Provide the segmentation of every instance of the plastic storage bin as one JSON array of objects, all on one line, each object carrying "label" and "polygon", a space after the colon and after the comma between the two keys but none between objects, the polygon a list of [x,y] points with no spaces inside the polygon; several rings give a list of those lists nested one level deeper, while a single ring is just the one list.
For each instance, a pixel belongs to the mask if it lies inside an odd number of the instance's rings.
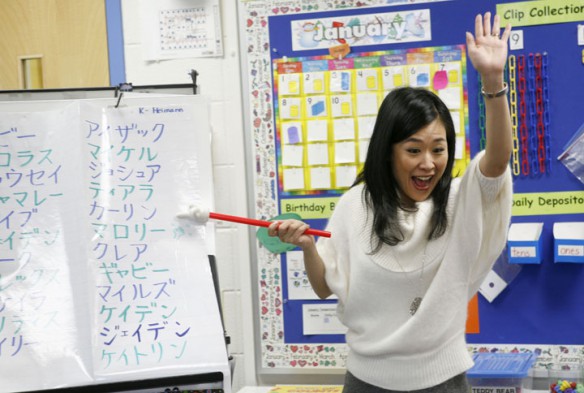
[{"label": "plastic storage bin", "polygon": [[535,393],[543,392],[545,393],[549,393],[550,386],[553,381],[550,376],[550,371],[545,368],[541,368],[533,367],[528,371],[528,375],[524,383],[524,393],[532,392]]},{"label": "plastic storage bin", "polygon": [[534,353],[479,353],[474,355],[473,359],[475,364],[471,369],[467,371],[467,376],[471,386],[473,393],[521,393],[527,376],[537,357]]},{"label": "plastic storage bin", "polygon": [[[559,384],[562,385],[563,382],[576,385],[576,389],[571,390],[578,393],[584,392],[584,375],[582,365],[578,363],[572,363],[567,367],[563,367],[559,364],[554,366],[550,371],[550,383],[551,385],[549,390],[555,392],[556,390],[550,388],[555,384]],[[558,390],[563,391],[569,390],[567,388]]]}]

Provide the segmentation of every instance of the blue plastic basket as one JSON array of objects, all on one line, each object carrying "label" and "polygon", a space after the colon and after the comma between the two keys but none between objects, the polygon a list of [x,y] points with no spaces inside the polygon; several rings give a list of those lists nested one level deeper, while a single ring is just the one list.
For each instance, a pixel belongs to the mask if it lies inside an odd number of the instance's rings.
[{"label": "blue plastic basket", "polygon": [[531,353],[477,353],[473,357],[475,365],[466,372],[471,386],[515,387],[515,392],[520,392],[523,380],[528,374],[529,369],[533,366],[537,356]]},{"label": "blue plastic basket", "polygon": [[537,357],[532,353],[477,353],[473,357],[475,364],[471,369],[467,371],[468,378],[522,378],[526,376],[529,370],[533,365]]}]

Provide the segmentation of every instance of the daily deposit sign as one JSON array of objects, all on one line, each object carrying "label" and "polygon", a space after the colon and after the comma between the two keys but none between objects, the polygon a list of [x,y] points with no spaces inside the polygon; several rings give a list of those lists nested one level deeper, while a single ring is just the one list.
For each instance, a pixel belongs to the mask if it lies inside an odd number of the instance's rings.
[{"label": "daily deposit sign", "polygon": [[534,193],[513,194],[513,203],[512,216],[518,216],[547,215],[576,214],[580,214],[584,212],[584,191],[570,191],[566,192]]}]

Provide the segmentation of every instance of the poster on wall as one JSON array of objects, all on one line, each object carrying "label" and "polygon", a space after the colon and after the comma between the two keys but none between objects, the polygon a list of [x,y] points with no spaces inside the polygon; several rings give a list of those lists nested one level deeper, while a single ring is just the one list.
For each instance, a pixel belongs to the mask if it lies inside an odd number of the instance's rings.
[{"label": "poster on wall", "polygon": [[155,2],[141,1],[142,45],[145,50],[143,56],[145,60],[152,61],[188,58],[215,57],[223,55],[221,26],[221,18],[219,4],[219,0],[198,0],[185,2],[180,0],[164,0]]}]

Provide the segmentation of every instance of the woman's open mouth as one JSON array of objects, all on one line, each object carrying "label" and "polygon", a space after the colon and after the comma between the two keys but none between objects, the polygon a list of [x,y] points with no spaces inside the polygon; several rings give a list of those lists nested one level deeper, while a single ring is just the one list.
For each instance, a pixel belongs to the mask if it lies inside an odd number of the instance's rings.
[{"label": "woman's open mouth", "polygon": [[428,190],[430,187],[431,181],[433,177],[434,176],[413,176],[412,179],[414,185],[416,189],[423,191]]}]

